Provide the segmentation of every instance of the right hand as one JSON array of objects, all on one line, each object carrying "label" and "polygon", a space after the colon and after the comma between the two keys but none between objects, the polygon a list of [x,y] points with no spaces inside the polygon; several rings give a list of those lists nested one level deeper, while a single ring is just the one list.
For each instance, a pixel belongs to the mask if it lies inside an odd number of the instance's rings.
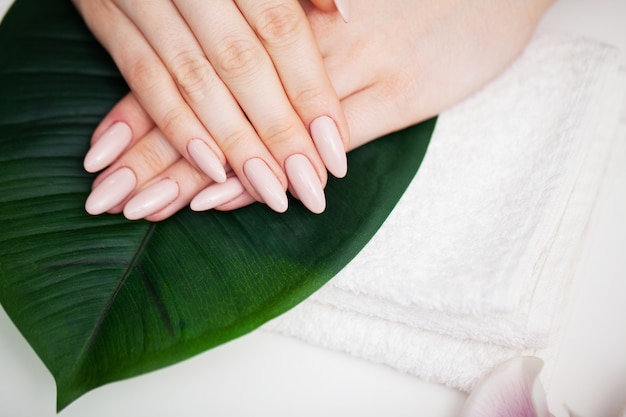
[{"label": "right hand", "polygon": [[[251,195],[280,212],[287,209],[286,190],[290,177],[308,176],[320,192],[323,206],[323,188],[327,179],[326,169],[338,177],[346,175],[345,151],[349,142],[347,123],[336,94],[327,75],[312,32],[301,6],[296,0],[168,0],[147,2],[142,0],[73,0],[78,9],[94,34],[110,54],[141,105],[154,121],[173,148],[196,168],[218,183],[226,180],[225,168],[228,164]],[[127,144],[135,133],[129,124],[119,120],[109,120],[105,130]],[[101,158],[102,147],[98,147],[86,157],[85,168],[92,173],[112,162]],[[124,178],[127,186],[140,185],[144,179],[131,165]],[[102,202],[86,206],[93,215],[111,208]],[[332,7],[331,0],[315,0],[324,10]]]}]

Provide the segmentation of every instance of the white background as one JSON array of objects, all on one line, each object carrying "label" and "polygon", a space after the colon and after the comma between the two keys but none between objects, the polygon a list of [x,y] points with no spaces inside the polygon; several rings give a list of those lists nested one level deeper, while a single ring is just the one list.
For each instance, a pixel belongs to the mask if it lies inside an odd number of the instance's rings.
[{"label": "white background", "polygon": [[[465,397],[461,393],[405,375],[386,367],[372,364],[343,354],[318,348],[275,334],[258,331],[180,364],[150,374],[100,388],[84,396],[63,412],[61,416],[135,416],[239,416],[409,416],[458,417]],[[557,417],[567,416],[563,404],[582,417],[613,417],[626,402],[626,188],[626,137],[622,137],[597,204],[575,282],[573,309],[569,326],[548,391],[550,407]],[[0,308],[0,417],[55,416],[55,391],[54,380]],[[626,57],[626,0],[561,0],[549,11],[540,28],[582,34],[618,46]],[[0,11],[11,2],[0,0]]]}]

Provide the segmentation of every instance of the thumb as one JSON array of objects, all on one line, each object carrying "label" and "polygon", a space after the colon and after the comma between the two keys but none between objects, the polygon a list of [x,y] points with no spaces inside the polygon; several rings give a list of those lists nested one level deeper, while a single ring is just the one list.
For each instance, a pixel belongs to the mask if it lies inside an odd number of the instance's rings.
[{"label": "thumb", "polygon": [[344,21],[348,22],[350,15],[350,0],[309,0],[316,8],[326,12],[334,11],[338,11]]}]

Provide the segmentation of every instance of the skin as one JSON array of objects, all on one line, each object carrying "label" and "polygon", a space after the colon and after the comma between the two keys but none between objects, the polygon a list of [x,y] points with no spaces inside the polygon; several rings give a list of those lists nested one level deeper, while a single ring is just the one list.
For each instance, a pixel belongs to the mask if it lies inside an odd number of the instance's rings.
[{"label": "skin", "polygon": [[[345,113],[351,137],[347,150],[351,150],[386,134],[430,118],[467,97],[502,72],[519,55],[530,38],[539,20],[552,0],[511,1],[479,0],[472,2],[449,0],[434,2],[403,0],[382,3],[377,0],[361,0],[352,4],[350,23],[346,24],[334,14],[326,13],[305,2],[303,7],[322,56],[324,65]],[[136,167],[143,172],[135,193],[163,178],[173,178],[182,187],[178,196],[169,206],[145,218],[152,221],[163,220],[185,206],[201,190],[213,182],[199,172],[171,147],[160,146],[164,140],[150,116],[131,94],[120,102],[103,121],[99,129],[115,120],[125,120],[133,129],[133,144],[124,154],[95,180],[96,185],[112,171],[122,166]],[[249,192],[218,208],[234,209],[258,199]],[[145,164],[147,152],[151,153],[164,163]],[[120,212],[123,208],[123,203],[110,212]]]},{"label": "skin", "polygon": [[[327,175],[326,167],[312,140],[308,129],[311,123],[320,116],[328,116],[334,121],[345,150],[349,142],[347,123],[338,98],[328,77],[312,31],[300,4],[295,0],[228,0],[208,2],[204,0],[141,1],[133,0],[74,0],[75,5],[94,34],[111,55],[138,101],[173,148],[193,166],[199,168],[189,151],[188,144],[193,139],[200,139],[217,158],[222,166],[228,165],[239,177],[249,193],[261,201],[261,196],[245,175],[244,164],[252,158],[261,158],[285,190],[288,183],[284,170],[285,159],[294,154],[305,155],[315,171],[322,186],[326,183]],[[327,12],[334,10],[333,1],[315,0],[316,5]],[[337,21],[338,13],[331,13]]]}]

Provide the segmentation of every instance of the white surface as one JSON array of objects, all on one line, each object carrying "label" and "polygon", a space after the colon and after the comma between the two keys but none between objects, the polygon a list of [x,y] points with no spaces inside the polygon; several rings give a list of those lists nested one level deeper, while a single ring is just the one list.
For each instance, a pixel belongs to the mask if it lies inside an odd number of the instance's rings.
[{"label": "white surface", "polygon": [[[63,412],[62,416],[253,416],[381,416],[411,416],[452,417],[458,415],[464,399],[462,394],[338,353],[317,348],[272,333],[256,332],[183,363],[151,374],[107,386],[87,394]],[[626,200],[626,132],[622,132],[621,145],[615,152],[614,162],[600,197],[575,283],[576,297],[569,326],[551,383],[548,387],[550,407],[557,417],[566,416],[563,403],[582,417],[615,417],[626,400],[626,335],[622,321],[626,316],[626,305],[623,301],[626,290]],[[54,416],[55,390],[53,379],[2,311],[0,317],[0,416]],[[626,56],[626,0],[561,0],[546,16],[543,27],[561,29],[590,36],[620,46]],[[0,7],[9,2],[0,0]]]},{"label": "white surface", "polygon": [[347,267],[308,300],[267,325],[272,330],[378,363],[385,364],[418,377],[468,392],[487,371],[515,355],[536,355],[545,360],[543,377],[547,381],[552,369],[567,306],[571,293],[572,264],[577,259],[586,228],[616,137],[616,129],[626,92],[626,74],[620,74],[620,56],[615,47],[570,35],[538,34],[511,68],[475,95],[441,114],[427,154],[418,174],[379,231]]}]

